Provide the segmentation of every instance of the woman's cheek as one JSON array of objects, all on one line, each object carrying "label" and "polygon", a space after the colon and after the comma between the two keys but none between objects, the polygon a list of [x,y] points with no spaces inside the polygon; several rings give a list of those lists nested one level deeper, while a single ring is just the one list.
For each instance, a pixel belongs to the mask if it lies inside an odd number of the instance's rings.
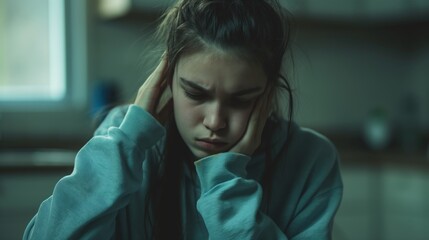
[{"label": "woman's cheek", "polygon": [[190,101],[184,97],[182,97],[181,101],[180,101],[175,110],[176,111],[178,111],[178,115],[179,114],[183,124],[194,126],[199,120],[198,110],[198,106],[196,106]]}]

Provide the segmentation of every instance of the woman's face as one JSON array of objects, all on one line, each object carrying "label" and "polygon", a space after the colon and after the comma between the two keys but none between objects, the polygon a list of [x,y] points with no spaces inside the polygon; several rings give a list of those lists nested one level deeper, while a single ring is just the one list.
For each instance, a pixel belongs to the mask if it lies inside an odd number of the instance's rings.
[{"label": "woman's face", "polygon": [[263,93],[267,81],[266,76],[260,64],[242,59],[233,54],[212,49],[208,49],[194,53],[181,56],[176,66],[172,87],[174,107],[174,114],[178,130],[186,145],[197,159],[214,154],[227,151],[238,142],[246,131],[248,121],[254,105],[259,96]]}]

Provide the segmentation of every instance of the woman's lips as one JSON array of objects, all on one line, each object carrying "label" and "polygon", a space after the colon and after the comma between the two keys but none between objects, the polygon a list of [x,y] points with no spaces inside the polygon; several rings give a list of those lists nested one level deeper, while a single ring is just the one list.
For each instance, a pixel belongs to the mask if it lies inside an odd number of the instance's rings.
[{"label": "woman's lips", "polygon": [[197,146],[198,146],[204,150],[212,152],[213,151],[219,150],[223,148],[223,147],[227,145],[228,144],[224,142],[214,141],[207,140],[201,139],[197,139],[196,142]]}]

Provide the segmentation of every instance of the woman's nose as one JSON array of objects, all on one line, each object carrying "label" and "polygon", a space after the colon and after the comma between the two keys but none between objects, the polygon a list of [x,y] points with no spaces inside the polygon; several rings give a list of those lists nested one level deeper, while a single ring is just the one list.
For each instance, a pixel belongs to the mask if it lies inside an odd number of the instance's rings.
[{"label": "woman's nose", "polygon": [[203,123],[206,128],[214,132],[224,129],[227,125],[224,112],[222,108],[219,103],[215,103],[211,105],[213,106],[208,107],[208,108],[205,115]]}]

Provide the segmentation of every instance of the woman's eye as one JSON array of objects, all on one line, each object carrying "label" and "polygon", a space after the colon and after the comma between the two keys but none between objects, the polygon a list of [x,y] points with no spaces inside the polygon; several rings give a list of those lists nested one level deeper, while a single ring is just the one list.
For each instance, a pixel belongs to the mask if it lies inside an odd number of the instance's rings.
[{"label": "woman's eye", "polygon": [[202,94],[198,93],[194,93],[186,91],[185,90],[185,95],[190,99],[198,101],[202,100],[206,97]]}]

